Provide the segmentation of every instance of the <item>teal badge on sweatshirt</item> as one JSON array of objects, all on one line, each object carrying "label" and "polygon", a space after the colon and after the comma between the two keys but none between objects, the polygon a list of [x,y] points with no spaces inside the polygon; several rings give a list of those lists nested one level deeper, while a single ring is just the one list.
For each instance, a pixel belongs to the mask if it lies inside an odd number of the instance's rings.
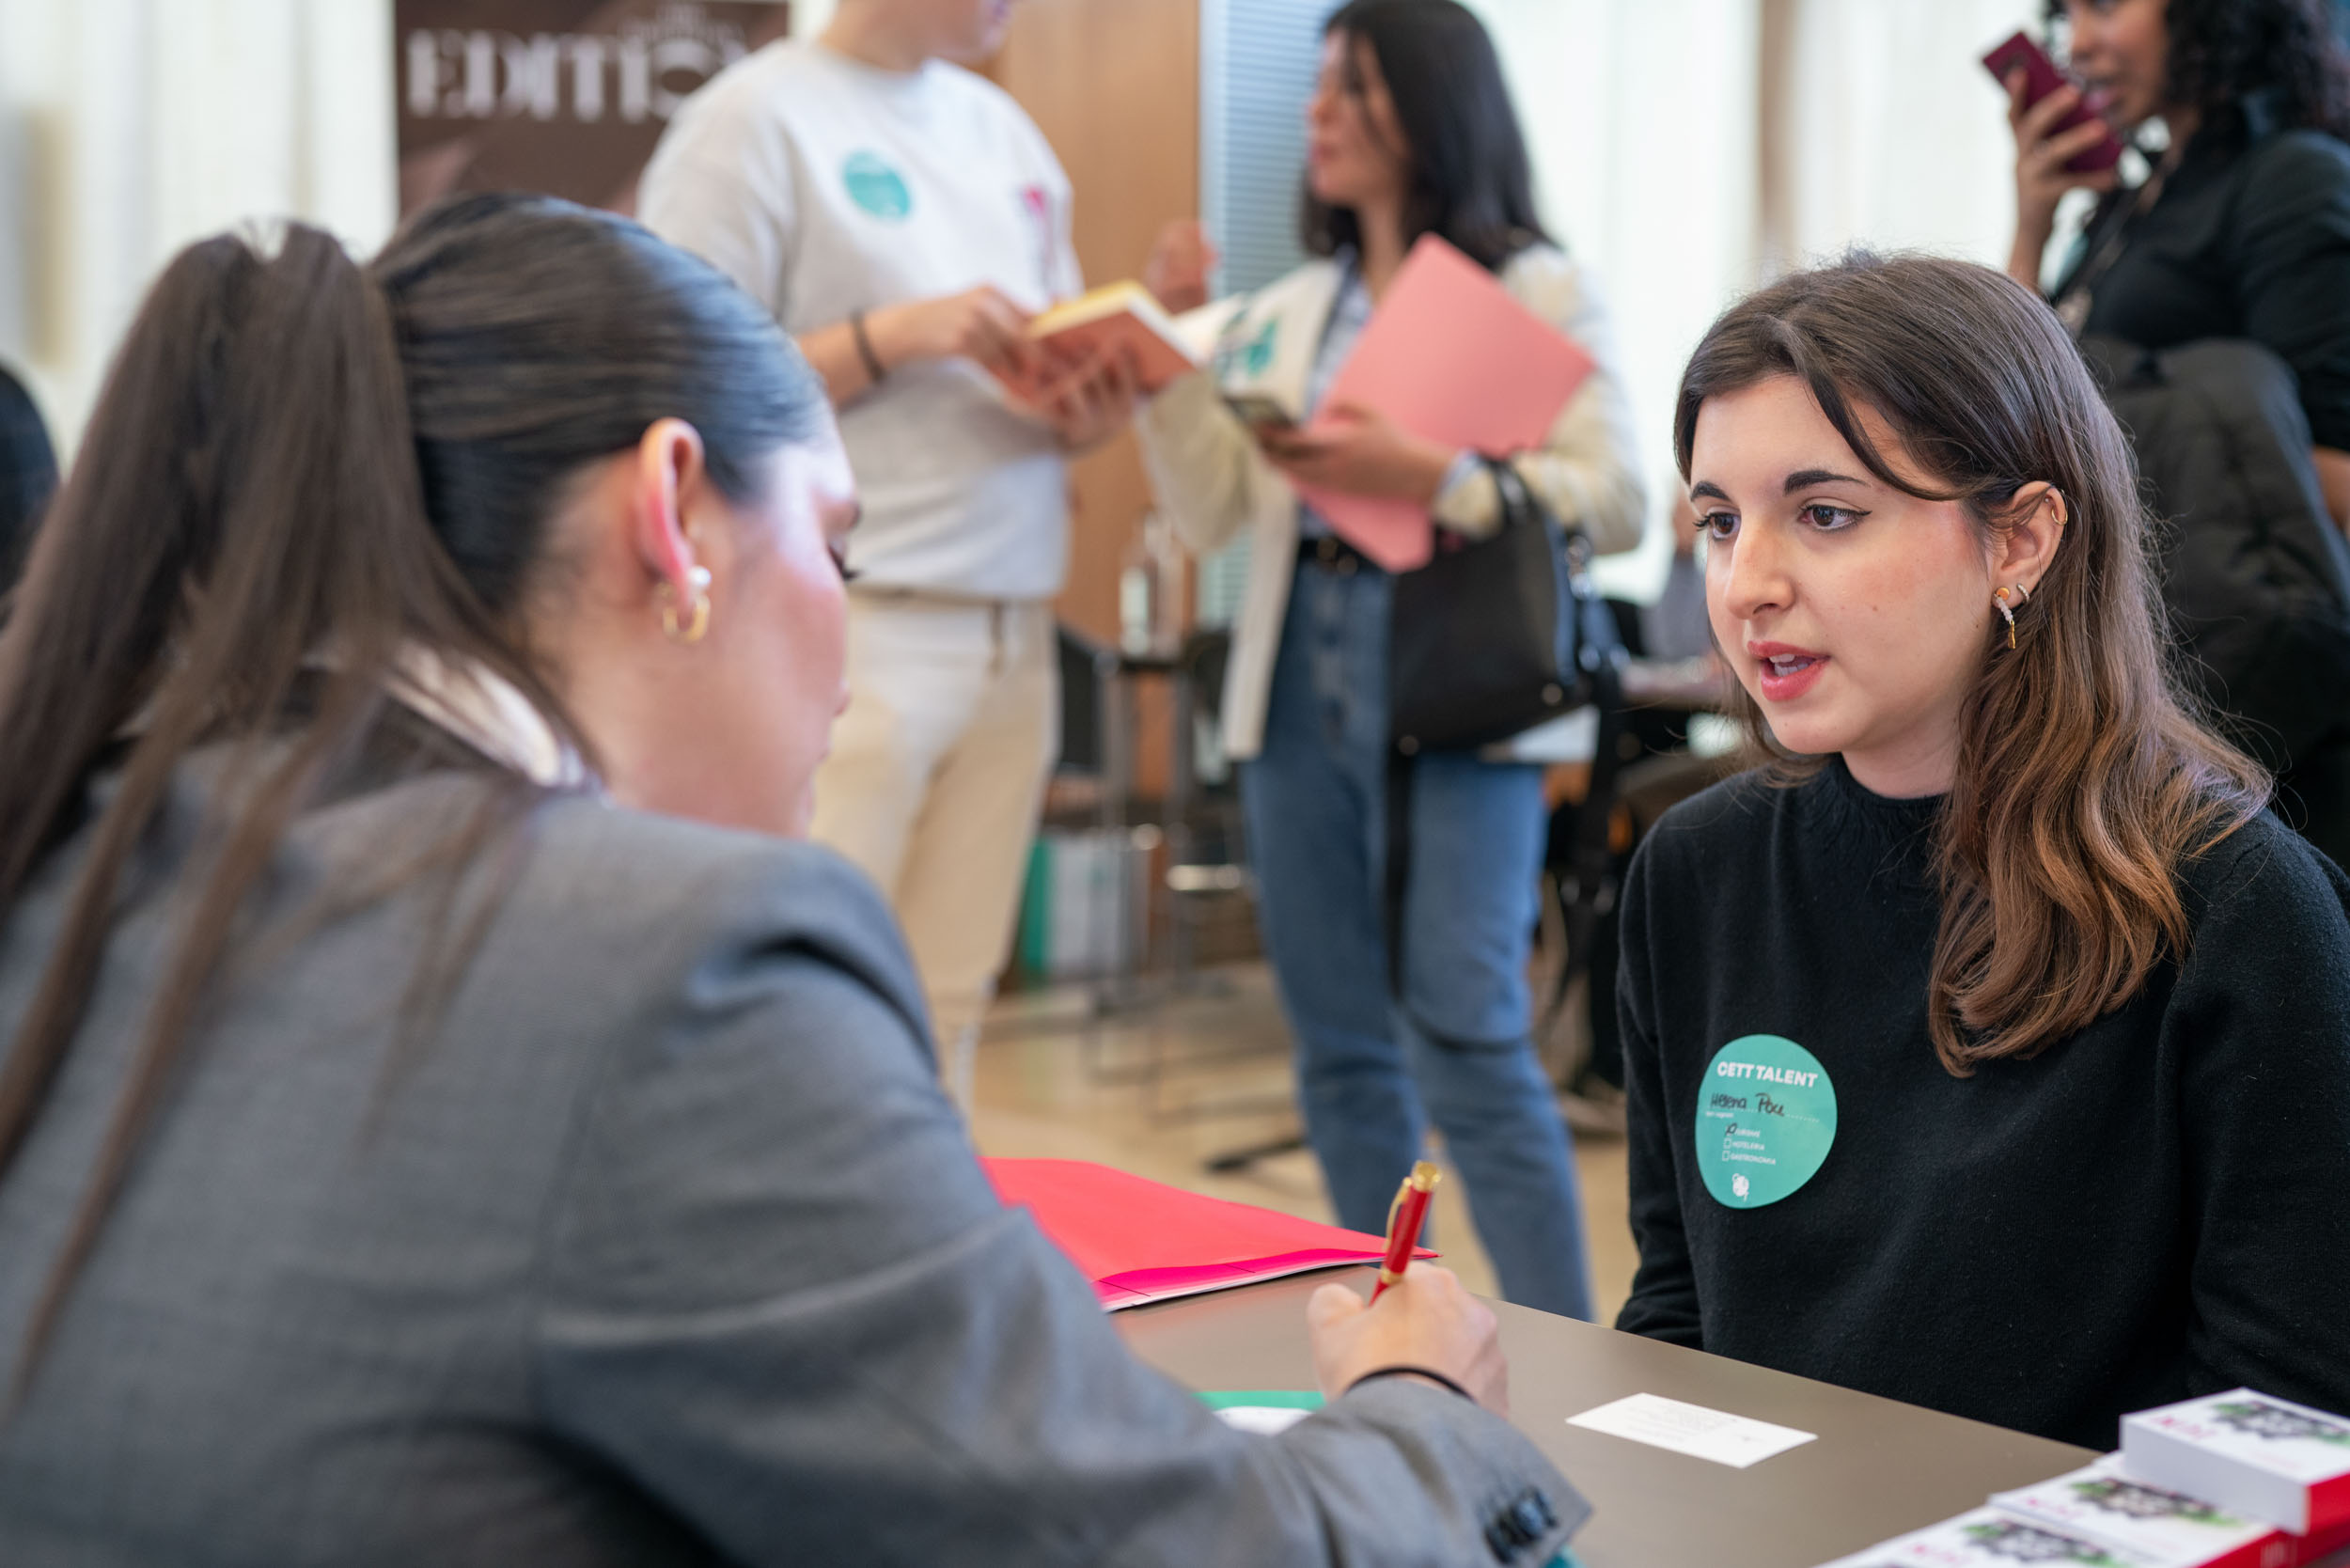
[{"label": "teal badge on sweatshirt", "polygon": [[901,221],[909,215],[912,204],[911,192],[902,175],[874,152],[860,150],[850,155],[843,166],[842,179],[849,196],[862,211],[887,221]]},{"label": "teal badge on sweatshirt", "polygon": [[1705,1186],[1717,1201],[1735,1209],[1761,1207],[1785,1199],[1805,1185],[1821,1168],[1834,1142],[1837,1124],[1836,1096],[1827,1074],[1814,1056],[1794,1042],[1777,1035],[1756,1034],[1732,1041],[1715,1055],[1700,1091],[1696,1118],[1696,1152]]}]

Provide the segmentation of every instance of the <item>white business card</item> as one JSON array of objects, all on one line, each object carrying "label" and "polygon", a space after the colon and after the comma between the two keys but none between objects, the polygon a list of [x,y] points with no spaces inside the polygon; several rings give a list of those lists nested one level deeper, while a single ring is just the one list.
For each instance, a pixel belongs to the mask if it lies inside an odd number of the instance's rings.
[{"label": "white business card", "polygon": [[1241,1430],[1266,1435],[1277,1435],[1314,1413],[1311,1409],[1300,1407],[1227,1405],[1216,1409],[1214,1413],[1228,1424]]},{"label": "white business card", "polygon": [[1741,1469],[1817,1438],[1816,1435],[1646,1393],[1628,1396],[1567,1419],[1571,1424]]}]

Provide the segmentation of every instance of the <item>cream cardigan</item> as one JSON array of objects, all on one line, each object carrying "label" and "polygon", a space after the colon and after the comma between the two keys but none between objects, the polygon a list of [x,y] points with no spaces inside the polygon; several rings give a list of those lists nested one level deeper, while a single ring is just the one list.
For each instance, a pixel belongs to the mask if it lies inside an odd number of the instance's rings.
[{"label": "cream cardigan", "polygon": [[[1262,391],[1293,409],[1302,405],[1321,335],[1336,301],[1343,272],[1336,261],[1317,259],[1258,292],[1212,304],[1183,318],[1180,325],[1209,368],[1171,384],[1143,408],[1136,421],[1145,462],[1159,505],[1194,553],[1214,552],[1246,525],[1252,539],[1246,595],[1236,624],[1222,708],[1223,742],[1228,755],[1252,758],[1261,747],[1266,705],[1300,537],[1296,495],[1220,397],[1227,390]],[[1630,411],[1617,365],[1612,329],[1584,271],[1556,248],[1540,244],[1519,253],[1499,274],[1510,292],[1591,353],[1597,368],[1562,410],[1543,446],[1512,460],[1530,488],[1565,523],[1584,528],[1601,554],[1631,550],[1640,540],[1646,500],[1635,460]],[[1499,501],[1491,475],[1480,468],[1448,487],[1432,509],[1438,522],[1469,534],[1489,532],[1499,525]]]}]

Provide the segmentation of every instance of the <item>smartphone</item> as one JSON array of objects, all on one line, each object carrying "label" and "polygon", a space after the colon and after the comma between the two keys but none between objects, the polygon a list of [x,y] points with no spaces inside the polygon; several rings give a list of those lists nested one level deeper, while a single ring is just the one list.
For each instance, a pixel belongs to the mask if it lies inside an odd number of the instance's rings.
[{"label": "smartphone", "polygon": [[1276,399],[1262,394],[1229,394],[1224,397],[1225,403],[1243,423],[1253,430],[1283,431],[1295,429],[1297,421]]},{"label": "smartphone", "polygon": [[[2067,79],[2044,51],[2027,33],[2019,31],[1983,55],[1982,64],[2004,87],[2007,77],[2020,66],[2027,72],[2026,101],[2027,108],[2067,85]],[[2092,173],[2112,168],[2121,157],[2124,147],[2111,130],[2101,143],[2071,158],[2064,166],[2071,173]],[[2051,134],[2060,133],[2097,118],[2086,105],[2078,105],[2053,127]]]}]

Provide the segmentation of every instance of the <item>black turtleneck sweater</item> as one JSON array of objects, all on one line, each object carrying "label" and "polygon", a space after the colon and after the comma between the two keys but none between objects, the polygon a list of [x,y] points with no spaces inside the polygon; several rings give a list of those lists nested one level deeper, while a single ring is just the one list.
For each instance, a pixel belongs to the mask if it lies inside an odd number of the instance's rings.
[{"label": "black turtleneck sweater", "polygon": [[[1875,797],[1834,760],[1803,786],[1779,790],[1742,775],[1666,815],[1633,861],[1624,896],[1620,999],[1629,1094],[1631,1213],[1642,1262],[1618,1327],[2050,1437],[2111,1450],[2122,1413],[2242,1384],[2340,1412],[2350,1400],[2350,879],[2265,813],[2180,874],[2194,934],[2186,961],[2162,963],[2134,1000],[2033,1059],[1991,1061],[1961,1079],[1941,1067],[1929,1039],[1924,997],[1939,912],[1930,875],[1930,831],[1940,803]],[[1835,1090],[1834,1144],[1810,1182],[1776,1203],[1736,1209],[1712,1197],[1699,1168],[1700,1097],[1768,1087],[1718,1081],[1708,1069],[1724,1044],[1756,1033],[1786,1037],[1814,1056]]]}]

